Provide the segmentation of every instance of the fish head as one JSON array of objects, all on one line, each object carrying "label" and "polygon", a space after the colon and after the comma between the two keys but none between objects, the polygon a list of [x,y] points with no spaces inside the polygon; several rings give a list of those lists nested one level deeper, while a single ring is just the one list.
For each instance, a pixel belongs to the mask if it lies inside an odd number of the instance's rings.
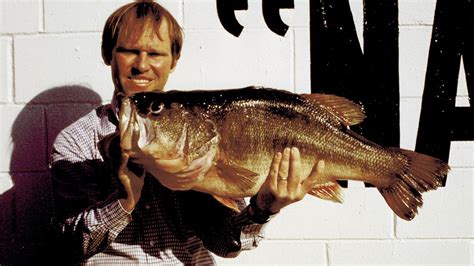
[{"label": "fish head", "polygon": [[187,165],[217,149],[219,138],[216,126],[209,118],[203,109],[195,106],[191,106],[184,104],[178,100],[170,100],[166,93],[149,93],[139,93],[132,96],[124,98],[121,107],[119,116],[120,124],[121,146],[124,151],[129,150],[133,152],[145,152],[152,155],[156,159],[161,160],[184,159]]}]

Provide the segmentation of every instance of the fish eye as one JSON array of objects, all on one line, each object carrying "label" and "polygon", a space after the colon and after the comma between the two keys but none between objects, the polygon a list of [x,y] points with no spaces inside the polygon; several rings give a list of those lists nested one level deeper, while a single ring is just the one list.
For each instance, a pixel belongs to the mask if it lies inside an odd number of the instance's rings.
[{"label": "fish eye", "polygon": [[149,114],[156,115],[158,115],[164,108],[164,104],[162,103],[154,103],[150,104],[150,105],[148,109]]}]

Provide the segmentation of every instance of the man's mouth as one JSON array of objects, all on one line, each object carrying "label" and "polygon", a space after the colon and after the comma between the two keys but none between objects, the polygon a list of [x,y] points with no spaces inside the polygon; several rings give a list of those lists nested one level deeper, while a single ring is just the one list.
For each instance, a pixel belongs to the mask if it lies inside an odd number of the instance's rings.
[{"label": "man's mouth", "polygon": [[153,81],[149,79],[139,78],[130,78],[130,81],[134,83],[135,85],[140,86],[146,86]]}]

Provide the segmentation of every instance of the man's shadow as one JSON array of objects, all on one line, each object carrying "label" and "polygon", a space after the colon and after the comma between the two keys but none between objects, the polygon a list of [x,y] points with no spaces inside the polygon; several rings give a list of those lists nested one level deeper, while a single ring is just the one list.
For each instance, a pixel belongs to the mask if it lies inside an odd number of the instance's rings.
[{"label": "man's shadow", "polygon": [[102,103],[102,99],[98,94],[90,89],[79,85],[71,85],[52,88],[37,95],[24,107],[14,121],[11,131],[11,139],[13,146],[10,167],[10,175],[14,184],[11,189],[0,194],[0,265],[7,264],[40,264],[50,261],[54,261],[54,249],[51,243],[52,236],[50,226],[52,214],[52,206],[50,180],[48,161],[53,142],[60,131]]}]

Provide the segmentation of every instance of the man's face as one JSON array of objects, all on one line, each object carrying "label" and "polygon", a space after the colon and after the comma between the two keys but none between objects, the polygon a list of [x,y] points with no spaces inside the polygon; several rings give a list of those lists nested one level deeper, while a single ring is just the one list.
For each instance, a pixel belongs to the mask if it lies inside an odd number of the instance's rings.
[{"label": "man's face", "polygon": [[113,79],[126,95],[131,95],[138,92],[155,91],[163,91],[169,75],[174,69],[176,62],[172,57],[171,44],[169,37],[167,22],[163,21],[160,26],[158,35],[151,27],[147,27],[137,34],[120,34],[118,38],[117,43],[113,51],[111,63]]}]

